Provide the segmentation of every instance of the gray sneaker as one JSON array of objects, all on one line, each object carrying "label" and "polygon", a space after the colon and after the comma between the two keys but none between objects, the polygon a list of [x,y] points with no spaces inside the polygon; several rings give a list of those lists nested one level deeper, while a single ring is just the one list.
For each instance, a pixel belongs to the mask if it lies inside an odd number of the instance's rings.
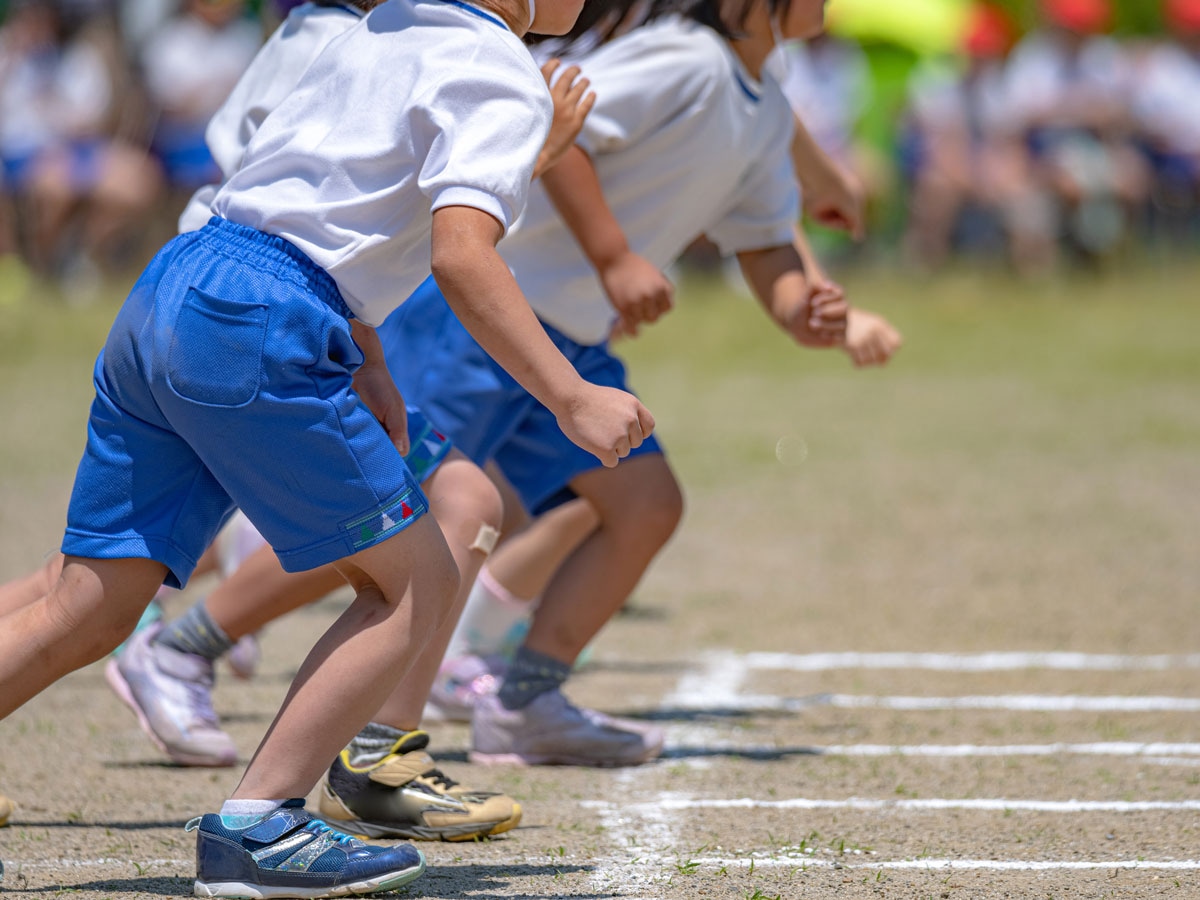
[{"label": "gray sneaker", "polygon": [[539,696],[521,710],[508,710],[501,704],[497,695],[484,693],[476,698],[473,713],[471,762],[486,764],[566,765],[611,767],[639,765],[657,757],[662,752],[664,733],[659,727],[626,721],[572,705],[559,690],[552,690]]},{"label": "gray sneaker", "polygon": [[108,662],[105,671],[107,681],[121,700],[133,710],[143,729],[160,749],[178,764],[186,766],[227,767],[237,764],[237,750],[230,736],[222,731],[211,701],[214,679],[212,662],[201,657],[152,643],[164,626],[156,622],[131,637],[120,655]]}]

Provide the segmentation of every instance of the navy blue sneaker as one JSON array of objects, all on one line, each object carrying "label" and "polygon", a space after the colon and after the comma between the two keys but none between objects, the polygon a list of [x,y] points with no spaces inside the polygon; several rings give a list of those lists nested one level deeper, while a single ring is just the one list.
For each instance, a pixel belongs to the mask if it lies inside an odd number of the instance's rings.
[{"label": "navy blue sneaker", "polygon": [[208,814],[188,822],[187,831],[197,830],[197,878],[193,889],[197,897],[222,898],[320,898],[367,894],[398,888],[421,876],[426,865],[422,853],[410,845],[374,846],[332,829],[306,812],[303,799],[292,799],[272,813],[241,829],[227,827],[218,814]]}]

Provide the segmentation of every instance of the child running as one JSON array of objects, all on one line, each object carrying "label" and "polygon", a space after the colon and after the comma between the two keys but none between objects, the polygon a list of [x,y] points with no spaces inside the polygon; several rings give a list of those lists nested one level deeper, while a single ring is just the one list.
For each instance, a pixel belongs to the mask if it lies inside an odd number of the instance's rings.
[{"label": "child running", "polygon": [[356,599],[311,651],[239,785],[219,813],[196,819],[198,896],[333,896],[394,888],[421,874],[424,857],[409,845],[369,846],[313,820],[302,801],[333,758],[381,705],[442,621],[458,587],[454,562],[397,447],[406,443],[405,408],[384,363],[375,326],[432,270],[448,302],[492,355],[554,413],[564,432],[609,467],[641,445],[654,427],[649,413],[630,394],[586,382],[547,339],[494,246],[521,211],[550,124],[551,101],[542,76],[518,38],[529,28],[561,34],[580,11],[577,0],[545,0],[534,12],[521,0],[481,0],[478,7],[442,0],[390,0],[332,42],[252,139],[240,168],[214,198],[211,223],[166,245],[134,286],[97,361],[88,441],[69,508],[62,575],[48,594],[0,619],[0,715],[7,715],[61,676],[104,655],[129,633],[160,583],[181,586],[235,504],[245,511],[291,571],[333,563],[356,590]]},{"label": "child running", "polygon": [[[820,0],[700,0],[679,16],[670,0],[651,3],[646,23],[577,59],[599,98],[574,147],[534,190],[524,220],[500,248],[551,338],[585,378],[623,389],[625,369],[609,350],[607,339],[618,319],[626,326],[656,319],[670,304],[631,290],[631,303],[609,288],[612,272],[636,254],[661,271],[699,234],[707,234],[725,252],[737,254],[743,273],[768,314],[802,345],[837,346],[845,335],[846,305],[838,292],[814,292],[792,241],[799,199],[789,153],[793,116],[777,85],[761,72],[777,36],[800,38],[823,27]],[[594,510],[599,522],[563,562],[546,588],[528,634],[494,693],[480,695],[473,705],[473,761],[608,766],[641,764],[661,752],[662,730],[577,708],[560,690],[580,652],[624,602],[656,554],[671,536],[682,513],[682,494],[657,440],[649,440],[615,469],[602,469],[570,447],[547,409],[496,366],[457,321],[435,286],[426,285],[380,329],[386,347],[420,347],[417,353],[386,352],[399,386],[476,463],[494,462],[534,516],[582,496]],[[562,225],[590,219],[595,240],[581,248]],[[602,228],[605,199],[612,210],[611,228]]]}]

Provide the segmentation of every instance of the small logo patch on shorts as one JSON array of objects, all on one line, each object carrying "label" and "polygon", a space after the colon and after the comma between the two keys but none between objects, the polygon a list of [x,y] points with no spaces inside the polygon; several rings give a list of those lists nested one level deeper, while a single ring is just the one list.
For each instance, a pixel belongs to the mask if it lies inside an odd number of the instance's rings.
[{"label": "small logo patch on shorts", "polygon": [[357,551],[381,541],[402,530],[427,511],[426,503],[415,491],[407,491],[401,497],[384,507],[372,513],[347,522],[342,527],[347,533],[353,547]]}]

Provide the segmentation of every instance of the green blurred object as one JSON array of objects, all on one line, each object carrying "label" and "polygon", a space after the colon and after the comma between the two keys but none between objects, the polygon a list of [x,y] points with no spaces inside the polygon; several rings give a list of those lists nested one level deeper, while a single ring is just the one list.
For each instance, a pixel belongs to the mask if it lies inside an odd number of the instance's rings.
[{"label": "green blurred object", "polygon": [[907,48],[921,55],[953,52],[959,47],[966,28],[970,3],[965,0],[903,0],[830,0],[827,10],[827,22],[832,33],[866,42],[884,42]]}]

